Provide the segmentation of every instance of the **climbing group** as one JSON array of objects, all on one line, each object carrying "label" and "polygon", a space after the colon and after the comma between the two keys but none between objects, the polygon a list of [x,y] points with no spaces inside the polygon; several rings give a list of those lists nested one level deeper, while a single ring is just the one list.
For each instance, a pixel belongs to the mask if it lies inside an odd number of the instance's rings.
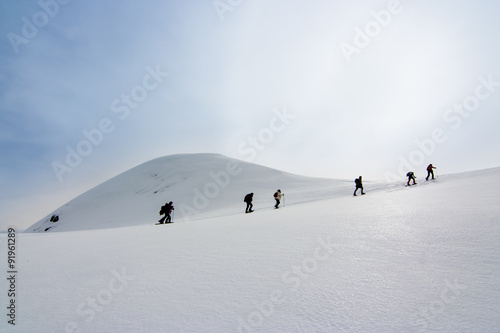
[{"label": "climbing group", "polygon": [[[166,215],[160,219],[157,224],[173,223],[171,214],[174,210],[173,202],[171,201],[161,207],[160,211],[160,215]],[[254,212],[253,207],[253,203],[254,192],[246,194],[243,201],[246,203],[245,213],[250,213]],[[365,195],[362,180],[362,176],[358,176],[360,177],[355,179],[355,190],[352,196],[356,196],[359,189],[361,194],[361,195]],[[283,194],[279,188],[274,194],[273,197],[275,201],[274,209],[278,209],[280,206],[282,198],[284,201],[284,192]],[[408,179],[406,186],[416,185],[416,177],[413,171],[409,171],[406,175]],[[427,168],[427,174],[426,181],[428,181],[430,177],[434,180],[435,178],[434,171],[435,167],[430,163]],[[414,183],[410,184],[411,180]]]},{"label": "climbing group", "polygon": [[[246,195],[245,196],[243,201],[247,204],[245,211],[245,213],[251,213],[255,210],[251,209],[253,208],[253,203],[252,205],[254,193],[250,193]],[[274,194],[273,196],[275,200],[275,202],[274,209],[278,209],[282,198],[284,199],[284,192],[283,194],[279,188]]]},{"label": "climbing group", "polygon": [[[416,177],[413,171],[409,171],[406,175],[408,178],[407,184],[406,186],[416,185]],[[432,180],[436,179],[435,178],[433,169],[437,169],[431,164],[429,164],[426,170],[427,170],[427,175],[426,180],[427,182],[432,175]],[[413,181],[412,185],[411,183],[410,185],[410,181]]]}]

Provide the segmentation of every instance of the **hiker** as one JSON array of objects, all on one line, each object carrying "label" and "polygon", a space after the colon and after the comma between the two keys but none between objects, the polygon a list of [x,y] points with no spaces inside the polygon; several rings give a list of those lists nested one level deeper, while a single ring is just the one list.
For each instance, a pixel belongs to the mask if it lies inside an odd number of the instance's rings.
[{"label": "hiker", "polygon": [[276,209],[278,209],[281,201],[281,199],[284,194],[282,194],[280,189],[279,189],[274,193],[274,197],[276,201],[276,203],[274,207]]},{"label": "hiker", "polygon": [[253,203],[252,205],[253,197],[254,193],[248,193],[244,198],[244,202],[247,204],[245,213],[249,213],[253,212],[252,207],[253,209]]},{"label": "hiker", "polygon": [[353,195],[356,196],[358,195],[356,194],[358,189],[361,189],[361,195],[364,195],[362,181],[362,176],[359,176],[359,178],[355,179],[356,188]]},{"label": "hiker", "polygon": [[171,223],[171,215],[170,215],[174,209],[173,203],[171,200],[170,202],[161,207],[160,214],[161,215],[165,214],[165,216],[158,221],[160,224],[167,223]]},{"label": "hiker", "polygon": [[435,167],[431,164],[429,164],[428,168],[427,166],[427,171],[428,173],[426,179],[427,182],[429,178],[432,174],[432,179],[434,179],[434,174],[433,169],[436,169],[436,167]]},{"label": "hiker", "polygon": [[410,186],[410,181],[413,180],[413,185],[414,185],[418,184],[416,182],[416,177],[412,171],[409,171],[406,176],[408,177],[407,187],[408,186]]}]

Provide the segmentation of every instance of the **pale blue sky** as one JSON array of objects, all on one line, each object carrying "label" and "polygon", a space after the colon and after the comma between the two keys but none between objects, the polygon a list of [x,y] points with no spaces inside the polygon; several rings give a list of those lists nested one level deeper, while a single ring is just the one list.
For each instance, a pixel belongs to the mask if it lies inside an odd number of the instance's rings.
[{"label": "pale blue sky", "polygon": [[[177,153],[213,152],[304,175],[352,179],[361,174],[366,179],[384,179],[410,167],[422,175],[428,163],[434,163],[440,172],[446,173],[500,166],[498,125],[500,121],[500,4],[496,1],[355,1],[316,0],[194,1],[60,0],[22,1],[0,0],[0,149],[3,157],[0,164],[0,230],[11,224],[23,229],[82,192],[134,166],[157,157]],[[87,153],[71,168],[67,162],[67,147]],[[473,111],[451,112],[455,104],[464,104]],[[95,145],[88,146],[83,130],[94,134]],[[93,130],[101,124],[108,132],[100,136]],[[282,121],[276,113],[291,115]],[[400,167],[402,157],[411,165]],[[55,172],[54,165],[67,167]]]}]

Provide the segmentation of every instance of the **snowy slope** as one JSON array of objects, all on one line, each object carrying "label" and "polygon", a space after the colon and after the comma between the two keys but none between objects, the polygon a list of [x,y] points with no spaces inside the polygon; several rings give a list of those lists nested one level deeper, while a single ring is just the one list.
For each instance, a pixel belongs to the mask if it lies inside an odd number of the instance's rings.
[{"label": "snowy slope", "polygon": [[[19,234],[18,314],[16,327],[8,326],[5,319],[0,322],[0,332],[327,332],[497,332],[500,325],[500,211],[497,188],[500,182],[500,168],[446,176],[408,188],[398,184],[366,184],[367,196],[352,197],[351,190],[344,195],[324,196],[324,187],[319,183],[316,194],[311,187],[310,195],[324,198],[316,201],[287,198],[291,203],[281,210],[257,207],[254,214],[234,214],[230,205],[217,217],[207,217],[160,226],[139,225],[120,228],[36,234]],[[6,304],[5,293],[0,293],[0,304]],[[6,290],[6,280],[2,279],[0,290]],[[241,193],[247,188],[247,184],[239,184]],[[0,255],[6,257],[2,245]]]},{"label": "snowy slope", "polygon": [[[27,229],[28,232],[63,231],[70,231],[152,224],[158,220],[160,207],[168,201],[174,201],[176,219],[180,220],[239,213],[244,208],[243,197],[250,192],[255,193],[254,205],[270,207],[274,204],[273,193],[279,188],[290,195],[290,203],[316,200],[325,196],[342,195],[351,191],[351,182],[328,180],[299,176],[214,154],[184,154],[167,156],[147,162],[119,175],[81,195],[53,212]],[[51,215],[57,215],[61,219],[56,223],[50,222]]]}]

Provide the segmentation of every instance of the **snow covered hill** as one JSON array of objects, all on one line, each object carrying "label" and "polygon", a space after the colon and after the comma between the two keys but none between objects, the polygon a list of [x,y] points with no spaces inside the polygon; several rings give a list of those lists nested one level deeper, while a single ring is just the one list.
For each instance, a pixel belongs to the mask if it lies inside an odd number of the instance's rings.
[{"label": "snow covered hill", "polygon": [[[500,168],[453,175],[444,175],[433,181],[420,180],[417,186],[406,187],[402,184],[366,183],[366,196],[352,197],[353,182],[314,180],[242,163],[241,178],[235,177],[199,215],[167,225],[153,226],[159,205],[176,194],[192,204],[193,187],[201,188],[213,178],[198,171],[224,170],[229,159],[219,156],[186,155],[155,160],[123,174],[74,200],[57,212],[66,227],[87,230],[50,233],[21,233],[17,235],[16,326],[9,325],[5,316],[0,322],[0,332],[77,332],[108,333],[117,332],[488,332],[497,332],[500,325],[500,212],[499,200]],[[287,207],[272,210],[272,192],[287,180]],[[149,206],[140,210],[137,221],[113,211],[123,203],[132,205],[136,202]],[[244,215],[242,197],[252,187],[258,198],[255,213]],[[1,292],[0,303],[6,314],[7,293]],[[0,291],[8,290],[8,280],[0,278]],[[0,257],[7,258],[6,247],[0,246]],[[200,167],[192,161],[206,160],[211,162]],[[181,177],[174,178],[178,170],[184,170]],[[115,228],[100,229],[104,223]],[[110,214],[104,220],[100,214]]]},{"label": "snow covered hill", "polygon": [[[26,232],[69,231],[129,226],[136,225],[149,225],[157,221],[160,207],[168,201],[174,201],[176,220],[196,219],[225,214],[236,214],[244,210],[243,197],[249,192],[254,192],[254,206],[271,208],[274,204],[273,193],[279,188],[286,192],[285,201],[290,197],[289,204],[320,199],[337,195],[344,195],[352,190],[352,182],[299,176],[214,154],[185,154],[168,156],[147,162],[119,175],[79,196],[53,212],[27,229]],[[59,220],[55,223],[50,220],[53,215],[58,216]]]}]

